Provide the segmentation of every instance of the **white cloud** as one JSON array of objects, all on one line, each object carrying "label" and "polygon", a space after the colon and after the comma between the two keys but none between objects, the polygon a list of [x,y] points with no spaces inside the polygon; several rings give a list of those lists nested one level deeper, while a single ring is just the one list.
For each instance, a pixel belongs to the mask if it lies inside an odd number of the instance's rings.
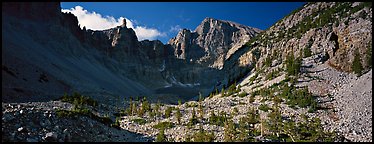
[{"label": "white cloud", "polygon": [[182,29],[180,25],[175,25],[177,26],[172,26],[169,31],[172,32],[178,32]]},{"label": "white cloud", "polygon": [[75,8],[67,9],[62,9],[61,11],[66,13],[70,12],[76,16],[77,16],[80,27],[83,28],[84,26],[88,29],[97,30],[103,30],[113,28],[122,24],[123,19],[126,19],[126,26],[129,28],[135,29],[134,30],[139,40],[150,39],[148,40],[153,40],[157,38],[158,37],[162,37],[166,36],[166,34],[156,29],[152,28],[148,28],[144,26],[138,26],[133,24],[137,22],[134,20],[132,20],[122,17],[115,19],[115,18],[111,16],[107,16],[103,17],[101,14],[94,12],[90,12],[84,9],[83,7],[79,6],[75,6]]}]

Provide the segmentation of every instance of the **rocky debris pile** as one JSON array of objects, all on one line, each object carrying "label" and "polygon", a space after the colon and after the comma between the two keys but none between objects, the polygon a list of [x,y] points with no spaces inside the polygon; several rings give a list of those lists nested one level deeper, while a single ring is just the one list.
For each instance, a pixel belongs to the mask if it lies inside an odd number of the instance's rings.
[{"label": "rocky debris pile", "polygon": [[356,142],[360,142],[365,141],[365,142],[372,141],[372,81],[372,70],[363,75],[357,78],[352,79],[347,83],[343,84],[338,90],[333,93],[333,98],[334,96],[336,102],[334,103],[336,107],[339,120],[337,129],[343,133],[346,137],[352,141]]},{"label": "rocky debris pile", "polygon": [[310,116],[319,116],[326,131],[336,131],[342,134],[347,139],[350,141],[361,142],[365,142],[372,141],[372,88],[372,69],[365,74],[359,77],[355,74],[339,71],[331,67],[326,63],[322,64],[312,63],[312,67],[306,69],[307,73],[303,75],[307,80],[299,84],[301,86],[308,86],[310,91],[317,96],[318,96],[316,100],[327,110],[323,111],[319,111],[314,115]]},{"label": "rocky debris pile", "polygon": [[60,117],[56,114],[56,110],[61,109],[68,110],[72,108],[72,104],[58,101],[52,101],[48,102],[41,102],[19,103],[2,103],[2,142],[86,142],[98,142],[121,141],[140,141],[144,142],[153,140],[150,138],[144,137],[141,135],[110,127],[100,122],[85,116],[65,117]]}]

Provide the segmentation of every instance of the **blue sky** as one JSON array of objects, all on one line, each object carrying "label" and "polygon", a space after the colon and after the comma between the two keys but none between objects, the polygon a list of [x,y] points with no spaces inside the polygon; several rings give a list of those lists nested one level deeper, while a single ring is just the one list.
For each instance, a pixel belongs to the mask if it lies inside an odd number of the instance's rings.
[{"label": "blue sky", "polygon": [[289,13],[303,5],[306,2],[61,2],[61,7],[64,12],[69,11],[76,15],[81,25],[86,25],[87,28],[96,29],[104,29],[108,27],[113,27],[121,23],[121,17],[128,20],[127,26],[134,28],[139,40],[146,39],[157,39],[165,43],[171,38],[175,36],[180,28],[185,28],[193,30],[199,25],[204,18],[209,17],[224,20],[232,21],[249,26],[258,28],[264,30]]}]

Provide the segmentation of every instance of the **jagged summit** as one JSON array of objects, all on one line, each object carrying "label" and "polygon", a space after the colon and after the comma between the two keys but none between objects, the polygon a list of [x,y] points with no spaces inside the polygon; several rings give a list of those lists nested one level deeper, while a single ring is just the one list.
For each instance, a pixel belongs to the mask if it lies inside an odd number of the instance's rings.
[{"label": "jagged summit", "polygon": [[181,59],[185,59],[191,61],[196,61],[199,63],[215,68],[219,68],[219,69],[223,67],[223,61],[229,57],[233,53],[241,46],[246,42],[256,35],[262,31],[260,29],[254,28],[229,21],[215,19],[208,17],[202,21],[200,25],[196,27],[195,31],[191,32],[190,30],[184,29],[181,30],[176,37],[172,38],[168,43],[173,47],[175,51],[174,53],[177,58]]},{"label": "jagged summit", "polygon": [[227,20],[222,20],[214,18],[208,17],[207,17],[199,24],[201,25],[198,25],[194,31],[195,32],[201,33],[206,32],[201,30],[203,29],[207,26],[214,27],[219,26],[223,24],[226,24],[232,27],[249,28],[259,32],[262,31],[262,30],[241,24],[239,24],[239,23]]}]

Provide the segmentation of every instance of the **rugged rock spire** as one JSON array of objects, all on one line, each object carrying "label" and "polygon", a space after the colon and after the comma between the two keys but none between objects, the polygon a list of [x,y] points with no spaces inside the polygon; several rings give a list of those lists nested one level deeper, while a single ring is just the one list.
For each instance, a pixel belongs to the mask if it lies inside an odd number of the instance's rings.
[{"label": "rugged rock spire", "polygon": [[126,19],[123,19],[123,23],[122,23],[121,27],[126,28]]}]

